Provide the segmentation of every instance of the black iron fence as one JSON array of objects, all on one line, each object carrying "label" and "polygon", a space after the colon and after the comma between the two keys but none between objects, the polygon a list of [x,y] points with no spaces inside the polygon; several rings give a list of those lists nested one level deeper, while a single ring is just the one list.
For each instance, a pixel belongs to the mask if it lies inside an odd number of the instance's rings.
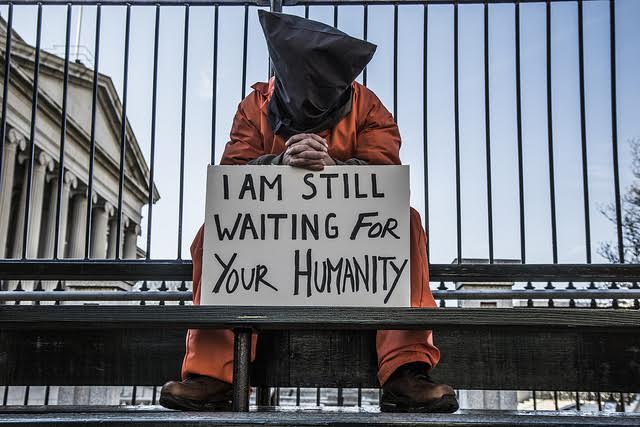
[{"label": "black iron fence", "polygon": [[[421,183],[414,179],[411,186],[423,189],[423,215],[426,231],[435,226],[432,213],[439,208],[430,203],[430,191],[437,184],[430,175],[430,128],[442,126],[430,119],[428,106],[429,12],[436,7],[451,7],[453,69],[452,90],[454,190],[451,194],[455,215],[455,260],[450,264],[431,264],[433,295],[444,305],[445,301],[486,300],[522,301],[531,307],[539,300],[552,307],[556,300],[573,307],[580,300],[588,307],[640,308],[640,266],[633,262],[632,236],[625,235],[624,190],[621,183],[616,46],[627,41],[616,39],[616,0],[520,0],[330,1],[189,1],[141,0],[121,1],[0,1],[6,12],[6,34],[3,50],[3,85],[0,130],[0,168],[5,168],[6,142],[11,123],[10,89],[15,77],[13,19],[18,8],[34,7],[35,42],[31,70],[31,112],[26,149],[23,220],[10,223],[23,225],[16,232],[23,243],[20,252],[0,260],[0,277],[3,281],[0,303],[59,303],[112,301],[143,304],[172,302],[183,304],[190,300],[191,263],[183,252],[184,236],[185,187],[185,152],[191,142],[187,135],[190,34],[190,14],[205,11],[212,14],[211,67],[210,163],[214,163],[224,142],[217,138],[219,108],[218,81],[226,59],[220,56],[220,15],[223,8],[241,8],[242,39],[234,40],[242,54],[240,92],[244,98],[248,88],[249,13],[258,7],[309,14],[316,7],[332,7],[334,26],[338,26],[342,8],[362,7],[362,36],[366,39],[378,29],[371,28],[369,14],[381,6],[392,15],[390,70],[385,77],[391,83],[392,103],[388,106],[397,120],[399,115],[399,14],[403,7],[421,8],[424,26],[415,29],[414,37],[422,41],[421,123],[412,126],[421,128]],[[122,84],[118,132],[117,187],[115,205],[114,249],[111,257],[92,257],[94,219],[92,202],[86,204],[82,255],[72,260],[61,250],[64,185],[55,186],[53,253],[45,257],[29,253],[29,240],[32,233],[34,167],[37,157],[41,89],[40,74],[43,10],[49,7],[65,7],[65,43],[62,79],[59,151],[55,173],[58,184],[64,181],[70,154],[66,145],[68,136],[70,59],[73,12],[82,6],[95,9],[91,97],[86,107],[90,114],[86,194],[94,195],[97,140],[101,46],[104,8],[124,8]],[[584,257],[580,263],[559,263],[557,171],[564,166],[554,158],[557,142],[554,138],[554,101],[552,57],[552,12],[558,4],[571,5],[577,25],[579,149],[580,179],[575,183],[582,196],[582,210],[573,212],[583,224]],[[615,263],[595,263],[592,230],[587,95],[585,76],[585,6],[598,3],[608,10],[610,137],[612,188],[612,219],[615,226],[613,252]],[[510,237],[520,242],[516,263],[502,263],[495,254],[496,208],[492,136],[492,125],[501,118],[491,116],[491,54],[491,9],[498,6],[512,8],[514,42],[512,53],[515,88],[515,136],[517,180],[511,184],[517,189],[518,232]],[[528,263],[525,169],[526,160],[523,131],[527,118],[523,111],[523,50],[527,48],[521,37],[523,6],[532,3],[544,8],[545,109],[549,219],[551,263]],[[481,76],[483,95],[481,115],[484,131],[484,157],[475,159],[485,167],[487,252],[484,259],[464,259],[463,234],[461,139],[461,81],[468,76],[461,73],[460,31],[462,10],[473,7],[482,15],[482,68],[475,73]],[[161,11],[174,6],[172,18],[183,20],[182,52],[175,52],[175,65],[182,73],[179,113],[179,172],[177,183],[176,259],[157,259],[152,256],[157,169],[156,158],[158,117],[159,57],[161,46]],[[124,212],[129,179],[125,172],[134,132],[128,120],[132,8],[154,8],[152,84],[149,102],[150,122],[146,158],[150,164],[144,172],[147,209],[145,243],[137,259],[125,259],[122,238],[126,220]],[[124,281],[137,284],[127,292],[72,291],[67,285],[75,282]],[[506,290],[456,290],[451,284],[463,282],[519,282],[522,286]],[[602,408],[602,396],[574,394],[577,409],[585,399],[594,398]],[[366,86],[371,77],[366,68],[359,80]],[[630,396],[619,396],[616,403],[623,406]],[[341,389],[336,394],[337,403],[343,402]],[[439,249],[432,246],[425,248],[430,255]],[[29,281],[32,292],[26,292],[23,283]],[[138,401],[134,387],[130,403]],[[300,389],[296,390],[295,401],[300,404]],[[357,391],[357,404],[361,403],[362,391]],[[557,409],[559,392],[553,392]],[[43,282],[54,283],[47,290]],[[264,64],[265,78],[269,64]]]}]

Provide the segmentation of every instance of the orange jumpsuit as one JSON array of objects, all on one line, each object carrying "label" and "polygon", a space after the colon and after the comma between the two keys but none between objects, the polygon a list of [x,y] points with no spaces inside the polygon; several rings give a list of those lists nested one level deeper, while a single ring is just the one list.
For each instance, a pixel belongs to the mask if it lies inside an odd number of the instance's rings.
[{"label": "orange jumpsuit", "polygon": [[[354,81],[351,112],[340,120],[336,127],[318,134],[327,140],[329,156],[339,161],[346,161],[353,158],[363,160],[372,165],[399,164],[400,133],[393,118],[373,92]],[[274,136],[267,119],[267,104],[273,90],[273,79],[268,83],[257,83],[251,87],[255,90],[240,103],[232,125],[230,136],[220,163],[228,165],[244,164],[266,154],[280,154],[285,150],[284,139],[278,135]],[[182,367],[183,380],[190,374],[206,375],[231,383],[233,373],[233,332],[229,330],[192,330],[188,331],[186,339],[186,352]],[[377,332],[376,343],[378,362],[378,379],[382,385],[399,366],[412,362],[427,362],[432,368],[439,362],[440,352],[433,344],[431,331],[415,331],[388,330]],[[426,237],[418,212],[411,208],[410,223],[410,250],[411,306],[436,308],[436,304],[429,287],[428,261],[426,255]],[[192,242],[191,251],[193,262],[193,304],[199,304],[204,229],[203,225]],[[257,335],[253,334],[252,361],[255,357]]]}]

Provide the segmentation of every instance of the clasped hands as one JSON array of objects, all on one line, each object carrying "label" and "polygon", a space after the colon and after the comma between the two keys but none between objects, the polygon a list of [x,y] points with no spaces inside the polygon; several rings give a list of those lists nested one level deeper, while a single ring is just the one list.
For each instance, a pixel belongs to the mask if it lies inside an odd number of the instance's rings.
[{"label": "clasped hands", "polygon": [[336,165],[335,161],[328,155],[328,145],[326,140],[317,135],[309,133],[304,133],[295,135],[289,138],[285,144],[286,148],[283,158],[283,164],[315,171],[320,171],[326,166]]}]

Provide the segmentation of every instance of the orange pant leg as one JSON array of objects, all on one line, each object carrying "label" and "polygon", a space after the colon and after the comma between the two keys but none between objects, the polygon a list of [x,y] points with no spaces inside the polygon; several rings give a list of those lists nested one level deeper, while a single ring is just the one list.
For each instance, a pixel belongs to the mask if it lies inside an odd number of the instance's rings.
[{"label": "orange pant leg", "polygon": [[[186,353],[183,361],[182,374],[183,380],[189,374],[198,374],[210,376],[231,383],[233,373],[233,332],[229,330],[200,330],[190,329],[186,339]],[[412,331],[389,330],[377,332],[376,343],[379,369],[378,378],[382,385],[398,367],[404,364],[417,361],[426,362],[433,368],[439,361],[440,353],[433,343],[431,331]],[[418,212],[411,208],[410,227],[411,286],[411,306],[416,307],[437,307],[429,287],[428,264],[426,253],[426,238]],[[191,248],[193,263],[193,303],[197,305],[200,301],[200,281],[202,269],[202,248],[204,227],[201,227],[195,238]],[[255,333],[252,338],[252,360],[254,360],[257,338]]]},{"label": "orange pant leg", "polygon": [[[233,359],[234,335],[232,330],[190,329],[186,337],[186,351],[182,367],[182,378],[184,379],[190,374],[198,374],[213,377],[231,384],[233,375]],[[191,251],[193,263],[193,305],[200,305],[200,288],[202,269],[203,241],[204,237],[204,225],[199,230],[191,246]],[[253,333],[252,342],[251,361],[255,359],[257,335]]]},{"label": "orange pant leg", "polygon": [[[440,359],[440,351],[433,345],[432,331],[417,331],[385,330],[377,332],[376,341],[378,360],[378,377],[380,384],[384,384],[391,374],[401,365],[412,362],[427,362],[433,369]],[[422,226],[419,213],[411,207],[410,218],[410,229],[411,307],[438,307],[430,291],[429,283],[428,262],[426,252],[426,235]]]}]

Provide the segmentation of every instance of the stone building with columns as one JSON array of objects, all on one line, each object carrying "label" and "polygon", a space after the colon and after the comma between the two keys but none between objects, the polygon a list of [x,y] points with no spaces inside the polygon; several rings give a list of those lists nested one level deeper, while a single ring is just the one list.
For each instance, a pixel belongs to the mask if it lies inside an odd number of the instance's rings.
[{"label": "stone building with columns", "polygon": [[[87,207],[91,205],[90,259],[114,258],[116,254],[121,135],[122,123],[122,105],[111,78],[102,74],[98,74],[98,90],[95,120],[95,150],[93,178],[93,194],[88,194],[91,152],[93,70],[78,62],[69,62],[67,117],[62,182],[59,183],[64,59],[41,50],[38,80],[37,116],[34,136],[35,154],[32,167],[30,196],[27,191],[31,150],[30,139],[35,49],[12,30],[11,66],[7,104],[7,118],[0,186],[0,258],[21,258],[24,252],[27,258],[50,258],[54,256],[56,221],[59,186],[62,186],[59,225],[58,258],[85,258]],[[149,169],[132,128],[127,121],[121,233],[119,254],[121,258],[135,258],[145,253],[137,246],[143,208],[149,197]],[[0,73],[4,69],[7,23],[0,17]],[[29,196],[28,239],[23,241],[26,202]],[[151,189],[153,203],[160,198],[155,186]],[[107,286],[129,288],[127,284]],[[0,84],[5,84],[2,74]]]}]

